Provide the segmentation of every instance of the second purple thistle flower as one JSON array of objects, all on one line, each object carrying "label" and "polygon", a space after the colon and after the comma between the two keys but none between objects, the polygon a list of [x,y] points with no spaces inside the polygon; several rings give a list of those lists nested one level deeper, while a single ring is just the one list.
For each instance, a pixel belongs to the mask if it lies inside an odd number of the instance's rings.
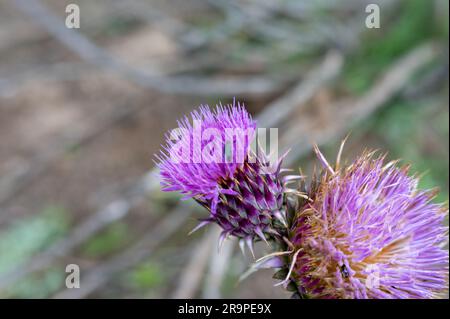
[{"label": "second purple thistle flower", "polygon": [[279,235],[277,231],[285,224],[285,213],[283,209],[284,194],[288,182],[299,178],[299,176],[280,177],[282,158],[271,164],[264,152],[256,151],[252,144],[256,138],[256,123],[242,105],[235,101],[233,105],[217,106],[213,111],[206,105],[191,113],[191,118],[186,117],[178,123],[180,128],[172,136],[168,135],[166,145],[157,157],[160,170],[162,189],[166,191],[177,191],[195,200],[209,211],[209,217],[202,219],[194,231],[210,223],[217,223],[223,230],[219,240],[219,244],[229,235],[240,238],[241,249],[245,245],[253,252],[253,241],[260,239],[265,241],[271,237]]}]

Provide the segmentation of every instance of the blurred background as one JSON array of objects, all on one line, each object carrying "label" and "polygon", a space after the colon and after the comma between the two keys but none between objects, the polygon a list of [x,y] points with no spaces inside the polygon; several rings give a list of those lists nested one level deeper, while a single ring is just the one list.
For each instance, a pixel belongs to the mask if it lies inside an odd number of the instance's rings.
[{"label": "blurred background", "polygon": [[[167,0],[0,0],[0,298],[164,298],[183,297],[285,298],[290,295],[272,284],[271,271],[260,271],[238,284],[238,279],[252,261],[243,257],[235,242],[229,240],[217,254],[217,229],[211,227],[186,236],[205,212],[188,202],[180,202],[176,194],[161,194],[153,161],[166,131],[176,127],[176,119],[201,104],[230,103],[234,97],[243,102],[263,127],[278,127],[280,152],[293,147],[286,164],[295,167],[301,165],[307,176],[317,162],[311,152],[311,142],[318,142],[328,158],[334,158],[342,137],[351,132],[343,157],[349,162],[365,148],[377,148],[388,152],[388,157],[412,164],[412,171],[422,173],[422,187],[438,187],[442,190],[436,201],[447,201],[449,192],[448,0],[340,0],[279,0]],[[80,265],[81,288],[68,290],[65,285],[67,264]],[[76,3],[80,9],[80,29],[65,27],[66,5]],[[380,28],[368,28],[366,6],[371,3],[379,4]],[[257,256],[264,254],[264,247],[258,247]]]}]

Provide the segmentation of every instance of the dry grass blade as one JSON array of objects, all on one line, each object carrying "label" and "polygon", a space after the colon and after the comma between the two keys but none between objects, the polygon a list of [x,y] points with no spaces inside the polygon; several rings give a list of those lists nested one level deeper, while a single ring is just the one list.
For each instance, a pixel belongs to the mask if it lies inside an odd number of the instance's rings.
[{"label": "dry grass blade", "polygon": [[220,233],[220,229],[216,227],[212,227],[199,242],[195,246],[189,261],[180,275],[180,281],[172,295],[172,298],[179,299],[186,299],[193,298],[198,290],[204,275],[212,250],[216,245],[214,244]]},{"label": "dry grass blade", "polygon": [[225,278],[229,263],[231,257],[235,246],[236,246],[236,242],[235,238],[230,238],[225,240],[219,252],[216,246],[212,248],[212,255],[210,260],[209,269],[208,273],[205,279],[205,284],[203,290],[203,298],[221,298],[221,289],[224,278]]}]

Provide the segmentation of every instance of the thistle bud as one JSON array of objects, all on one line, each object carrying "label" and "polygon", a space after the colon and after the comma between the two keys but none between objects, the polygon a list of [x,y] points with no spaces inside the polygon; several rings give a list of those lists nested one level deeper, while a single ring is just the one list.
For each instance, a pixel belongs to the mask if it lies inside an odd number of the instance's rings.
[{"label": "thistle bud", "polygon": [[277,234],[277,225],[281,225],[285,222],[283,208],[283,194],[289,181],[298,178],[297,176],[280,177],[282,159],[270,164],[265,154],[251,149],[256,133],[256,123],[240,103],[227,106],[219,106],[213,111],[207,105],[191,113],[192,123],[187,117],[179,123],[180,128],[178,138],[176,142],[168,138],[166,146],[158,158],[163,191],[177,191],[195,200],[209,211],[209,217],[202,219],[194,231],[210,223],[216,223],[223,229],[219,243],[230,235],[241,239],[241,247],[248,246],[253,253],[252,245],[255,240],[266,240]]}]

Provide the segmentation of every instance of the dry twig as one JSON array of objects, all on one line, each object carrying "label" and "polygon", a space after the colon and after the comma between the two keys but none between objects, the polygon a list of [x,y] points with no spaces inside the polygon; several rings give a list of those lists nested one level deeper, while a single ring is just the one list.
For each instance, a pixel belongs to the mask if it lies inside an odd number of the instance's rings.
[{"label": "dry twig", "polygon": [[150,75],[143,71],[132,67],[118,60],[107,52],[96,45],[86,37],[73,29],[68,29],[64,26],[63,22],[59,19],[38,0],[15,0],[10,3],[32,18],[42,26],[56,39],[70,50],[75,53],[83,59],[93,65],[104,69],[113,71],[142,87],[155,89],[165,93],[178,94],[203,95],[223,95],[227,96],[234,95],[244,95],[265,94],[276,91],[283,86],[282,79],[277,81],[258,76],[254,77],[243,77],[209,78],[189,76],[156,76]]}]

